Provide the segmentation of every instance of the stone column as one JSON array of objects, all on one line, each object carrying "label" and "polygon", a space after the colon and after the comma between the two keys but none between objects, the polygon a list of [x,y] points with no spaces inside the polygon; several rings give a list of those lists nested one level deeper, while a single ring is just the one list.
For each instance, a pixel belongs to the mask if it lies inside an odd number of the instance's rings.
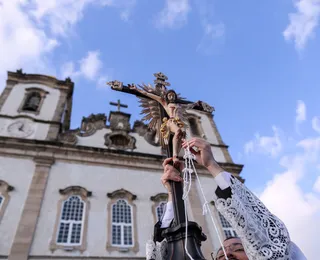
[{"label": "stone column", "polygon": [[50,169],[52,164],[54,163],[54,159],[51,157],[35,157],[34,160],[36,164],[35,170],[22,213],[17,230],[11,249],[8,260],[27,260],[32,243],[36,228],[39,215],[44,194],[46,187]]},{"label": "stone column", "polygon": [[56,123],[58,122],[61,122],[62,114],[63,114],[65,105],[67,101],[67,92],[62,90],[60,90],[60,96],[58,102],[52,121],[56,122],[55,123],[51,123],[49,127],[49,130],[47,135],[46,140],[56,140],[58,137],[60,129],[60,124]]},{"label": "stone column", "polygon": [[7,84],[5,88],[0,96],[0,111],[3,106],[6,100],[10,94],[13,88],[18,82],[11,80],[7,80]]}]

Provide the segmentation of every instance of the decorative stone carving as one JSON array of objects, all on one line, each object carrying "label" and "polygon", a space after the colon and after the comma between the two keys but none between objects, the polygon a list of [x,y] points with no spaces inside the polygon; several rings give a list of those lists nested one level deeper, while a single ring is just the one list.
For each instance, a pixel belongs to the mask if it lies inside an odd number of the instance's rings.
[{"label": "decorative stone carving", "polygon": [[22,69],[18,69],[16,72],[17,74],[22,76],[27,74],[23,73],[23,69],[21,68]]},{"label": "decorative stone carving", "polygon": [[189,109],[194,109],[202,111],[209,113],[213,113],[211,112],[215,111],[214,107],[213,107],[206,103],[202,101],[198,101],[194,103],[189,105],[188,108]]},{"label": "decorative stone carving", "polygon": [[111,86],[112,89],[121,90],[122,90],[123,86],[123,83],[119,81],[115,80],[113,81],[107,82],[107,85]]},{"label": "decorative stone carving", "polygon": [[116,131],[116,130],[129,132],[130,130],[130,121],[129,123],[130,118],[130,114],[128,114],[121,112],[117,112],[111,111],[109,115],[110,128],[112,131]]},{"label": "decorative stone carving", "polygon": [[73,83],[70,77],[67,77],[65,80],[65,82],[69,84]]},{"label": "decorative stone carving", "polygon": [[85,197],[90,197],[92,196],[92,192],[87,190],[84,188],[80,186],[70,186],[64,189],[59,189],[59,193],[62,195],[81,195]]},{"label": "decorative stone carving", "polygon": [[137,120],[134,123],[133,128],[133,132],[135,132],[139,134],[140,136],[144,136],[148,130],[148,126],[141,121]]},{"label": "decorative stone carving", "polygon": [[92,114],[88,117],[83,117],[81,125],[81,130],[79,134],[77,135],[83,136],[83,137],[92,135],[98,130],[102,129],[106,127],[106,123],[107,119],[106,115],[102,113],[98,113],[100,114]]},{"label": "decorative stone carving", "polygon": [[2,190],[6,192],[9,192],[14,190],[14,187],[8,184],[6,181],[0,180],[0,190]]},{"label": "decorative stone carving", "polygon": [[163,201],[167,201],[168,197],[168,194],[166,193],[160,193],[154,196],[151,196],[150,199],[151,201],[156,202]]},{"label": "decorative stone carving", "polygon": [[157,134],[155,130],[148,129],[148,126],[141,121],[138,121],[138,120],[134,122],[133,131],[134,132],[138,133],[141,137],[142,135],[146,141],[150,144],[156,146],[160,146],[160,143],[158,139],[157,141]]},{"label": "decorative stone carving", "polygon": [[76,136],[80,131],[80,129],[75,129],[77,130],[70,130],[66,132],[59,134],[58,140],[63,143],[72,144],[70,145],[75,145],[77,142],[77,136]]},{"label": "decorative stone carving", "polygon": [[122,199],[124,198],[130,200],[128,201],[132,201],[138,198],[137,197],[137,196],[126,190],[122,188],[121,189],[113,191],[112,193],[107,193],[107,197],[111,199],[118,198],[122,198]]},{"label": "decorative stone carving", "polygon": [[136,148],[135,143],[136,143],[136,139],[128,134],[126,131],[121,131],[118,130],[114,131],[105,135],[105,145],[109,148],[113,148],[122,150],[126,150],[130,149],[131,151],[135,149]]}]

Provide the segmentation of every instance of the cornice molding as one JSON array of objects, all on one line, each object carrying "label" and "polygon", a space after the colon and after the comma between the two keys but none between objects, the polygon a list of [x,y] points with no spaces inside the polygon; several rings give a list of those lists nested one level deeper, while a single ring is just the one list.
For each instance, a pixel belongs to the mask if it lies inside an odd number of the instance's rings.
[{"label": "cornice molding", "polygon": [[[72,162],[82,164],[99,165],[115,167],[120,167],[140,169],[147,169],[151,171],[163,171],[162,164],[165,156],[118,150],[103,148],[98,148],[82,146],[76,146],[53,141],[21,139],[8,137],[0,137],[0,155],[4,156],[22,158],[27,158],[32,159],[38,156],[43,156],[53,158],[57,161]],[[219,163],[225,170],[234,174],[237,178],[241,178],[239,175],[243,167],[243,165],[231,163]],[[204,168],[200,166],[197,170],[199,174],[210,176],[212,175]]]},{"label": "cornice molding", "polygon": [[21,69],[14,72],[8,72],[8,78],[7,82],[16,83],[23,83],[27,84],[32,83],[37,83],[46,85],[55,88],[66,91],[69,95],[72,95],[74,87],[74,82],[72,82],[70,78],[68,78],[64,80],[59,80],[56,78],[51,76],[36,74],[29,74],[23,73],[22,69]]}]

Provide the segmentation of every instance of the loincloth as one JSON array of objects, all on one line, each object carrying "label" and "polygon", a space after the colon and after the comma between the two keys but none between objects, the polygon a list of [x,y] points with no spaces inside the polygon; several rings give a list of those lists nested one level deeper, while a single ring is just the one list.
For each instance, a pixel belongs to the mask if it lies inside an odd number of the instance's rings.
[{"label": "loincloth", "polygon": [[183,122],[179,117],[171,118],[164,117],[163,119],[163,123],[161,124],[160,131],[166,145],[167,143],[168,145],[168,140],[170,133],[170,129],[168,125],[168,123],[173,123],[181,129],[182,128],[184,128],[185,124]]}]

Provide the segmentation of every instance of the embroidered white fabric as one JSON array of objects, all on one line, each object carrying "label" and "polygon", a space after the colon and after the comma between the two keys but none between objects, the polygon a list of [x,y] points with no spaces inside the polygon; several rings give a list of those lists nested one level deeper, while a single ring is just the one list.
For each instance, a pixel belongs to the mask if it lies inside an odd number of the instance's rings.
[{"label": "embroidered white fabric", "polygon": [[306,260],[306,258],[295,244],[291,242],[288,232],[282,221],[272,214],[269,211],[264,205],[249,189],[233,176],[231,177],[231,186],[232,198],[225,199],[214,197],[215,205],[218,210],[226,219],[230,223],[241,239],[246,253],[250,260]]},{"label": "embroidered white fabric", "polygon": [[166,239],[165,239],[160,242],[156,242],[156,245],[153,240],[151,240],[147,241],[146,246],[146,260],[163,260],[167,258],[167,243]]}]

